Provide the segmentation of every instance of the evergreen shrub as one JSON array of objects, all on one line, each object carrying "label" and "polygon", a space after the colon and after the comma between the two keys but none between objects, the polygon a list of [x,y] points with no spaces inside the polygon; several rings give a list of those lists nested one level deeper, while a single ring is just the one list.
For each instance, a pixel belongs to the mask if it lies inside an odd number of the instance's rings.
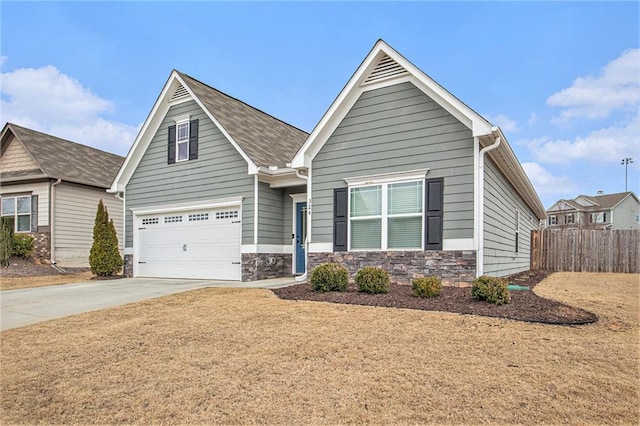
[{"label": "evergreen shrub", "polygon": [[312,290],[320,292],[337,291],[345,292],[347,288],[349,274],[347,269],[343,265],[336,263],[324,263],[315,267],[311,273],[310,279],[310,283]]},{"label": "evergreen shrub", "polygon": [[389,293],[390,281],[388,272],[382,268],[378,267],[364,267],[357,272],[355,279],[355,281],[360,291],[372,294],[385,293]]},{"label": "evergreen shrub", "polygon": [[441,280],[437,277],[431,276],[429,277],[425,277],[415,278],[412,282],[412,292],[414,296],[418,297],[429,298],[437,296],[441,293],[442,285]]},{"label": "evergreen shrub", "polygon": [[121,271],[123,264],[123,260],[118,248],[118,242],[116,230],[112,220],[109,220],[108,212],[101,199],[97,210],[93,233],[93,243],[90,251],[89,262],[92,273],[98,276],[111,276],[115,275]]},{"label": "evergreen shrub", "polygon": [[34,239],[31,235],[25,234],[20,233],[13,236],[13,245],[12,254],[15,256],[20,257],[25,259],[29,259],[33,253],[34,249]]},{"label": "evergreen shrub", "polygon": [[484,275],[475,279],[472,284],[471,293],[474,300],[482,300],[499,305],[508,303],[510,299],[508,288],[508,282],[506,278],[501,278]]}]

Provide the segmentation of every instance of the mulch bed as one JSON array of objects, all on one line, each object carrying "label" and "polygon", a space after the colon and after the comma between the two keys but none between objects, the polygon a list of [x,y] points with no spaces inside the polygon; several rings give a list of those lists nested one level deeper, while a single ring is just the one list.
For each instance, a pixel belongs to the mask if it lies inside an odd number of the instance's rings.
[{"label": "mulch bed", "polygon": [[0,267],[0,277],[24,277],[43,276],[60,275],[75,274],[89,271],[89,268],[64,268],[65,274],[59,271],[48,264],[38,263],[32,259],[25,259],[16,257],[12,257],[8,267]]},{"label": "mulch bed", "polygon": [[[289,300],[304,300],[372,306],[438,311],[493,317],[539,323],[566,325],[588,324],[598,321],[597,316],[593,313],[552,300],[539,297],[531,290],[510,291],[511,301],[504,305],[497,305],[471,299],[471,288],[443,287],[440,296],[433,298],[419,298],[412,295],[411,286],[392,284],[389,293],[372,295],[360,292],[354,282],[350,284],[346,292],[314,292],[307,282],[293,286],[272,290],[279,298]],[[538,271],[526,271],[509,277],[509,283],[526,286],[532,289],[547,276],[548,272]]]}]

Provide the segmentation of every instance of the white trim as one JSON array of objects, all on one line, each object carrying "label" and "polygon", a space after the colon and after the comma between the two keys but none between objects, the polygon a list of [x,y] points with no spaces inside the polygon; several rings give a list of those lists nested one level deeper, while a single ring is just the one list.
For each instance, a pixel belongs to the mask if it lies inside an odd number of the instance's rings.
[{"label": "white trim", "polygon": [[[295,236],[297,228],[297,204],[300,203],[307,202],[307,207],[308,205],[306,193],[297,193],[288,195],[292,198],[292,235]],[[292,273],[293,275],[297,274],[296,269],[296,247],[297,243],[295,237],[291,239],[292,241],[290,246],[292,255]],[[306,260],[305,262],[305,273],[306,271]],[[306,253],[306,247],[305,249],[305,255]],[[309,221],[307,219],[307,224]]]},{"label": "white trim", "polygon": [[443,251],[471,251],[475,250],[475,243],[473,238],[461,238],[459,239],[443,239]]},{"label": "white trim", "polygon": [[130,209],[134,216],[138,216],[150,214],[158,214],[162,213],[204,209],[234,206],[241,206],[243,197],[231,197],[229,198],[224,198],[200,201],[183,203],[156,205]]},{"label": "white trim", "polygon": [[478,192],[478,203],[476,206],[478,219],[477,232],[479,237],[476,258],[476,275],[479,276],[483,275],[484,271],[484,191],[485,165],[485,156],[488,152],[497,148],[501,145],[502,139],[500,136],[496,136],[492,144],[486,146],[479,151],[478,158],[478,173],[479,177]]},{"label": "white trim", "polygon": [[322,253],[333,252],[333,243],[309,243],[309,245],[308,249],[309,253]]},{"label": "white trim", "polygon": [[123,253],[126,255],[133,255],[134,253],[134,248],[132,247],[126,247],[123,249]]},{"label": "white trim", "polygon": [[177,116],[173,119],[177,126],[177,124],[185,122],[189,122],[191,119],[191,114],[187,113],[179,116]]},{"label": "white trim", "polygon": [[479,240],[481,236],[479,234],[479,221],[481,220],[479,216],[479,186],[482,181],[483,184],[483,179],[480,178],[479,173],[479,159],[480,143],[478,137],[474,137],[473,152],[474,150],[473,161],[474,172],[473,177],[474,180],[473,185],[474,190],[473,195],[474,203],[473,201],[474,211],[474,224],[473,249],[477,251],[479,247]]},{"label": "white trim", "polygon": [[258,243],[258,234],[259,230],[258,225],[258,219],[259,211],[258,207],[259,193],[259,186],[258,176],[257,173],[254,177],[254,216],[253,243],[257,245]]},{"label": "white trim", "polygon": [[358,177],[351,177],[342,179],[350,186],[360,186],[378,184],[424,179],[428,173],[429,169],[425,168],[426,169],[410,170],[412,171],[395,172],[380,174]]},{"label": "white trim", "polygon": [[289,245],[265,244],[241,244],[241,253],[245,254],[248,253],[254,254],[259,253],[270,254],[268,253],[281,254],[290,254],[293,248]]}]

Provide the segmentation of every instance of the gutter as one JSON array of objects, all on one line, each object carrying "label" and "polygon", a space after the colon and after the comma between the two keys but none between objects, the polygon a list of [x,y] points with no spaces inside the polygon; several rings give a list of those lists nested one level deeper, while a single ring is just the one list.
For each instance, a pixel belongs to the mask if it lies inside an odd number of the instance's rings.
[{"label": "gutter", "polygon": [[114,197],[119,200],[122,201],[123,206],[122,209],[122,215],[123,213],[122,220],[122,238],[121,242],[122,246],[122,253],[124,257],[125,240],[126,224],[126,204],[124,196],[125,195],[124,191],[114,193]]},{"label": "gutter", "polygon": [[61,179],[58,177],[57,181],[50,186],[50,195],[51,199],[50,204],[50,264],[55,267],[56,263],[55,256],[55,203],[55,186],[61,183]]},{"label": "gutter", "polygon": [[479,173],[478,198],[478,247],[476,259],[476,273],[478,277],[482,275],[484,271],[484,267],[483,263],[484,259],[484,207],[484,162],[485,154],[490,151],[499,147],[502,140],[499,134],[499,128],[493,127],[491,135],[494,139],[494,143],[481,149],[479,153],[478,165]]},{"label": "gutter", "polygon": [[[307,268],[308,264],[309,239],[311,231],[311,225],[310,227],[311,220],[306,220],[307,231],[304,243],[305,251],[305,272],[301,275],[295,277],[295,281],[300,282],[307,280],[308,272]],[[295,168],[295,173],[296,177],[303,179],[307,182],[307,214],[310,215],[311,213],[311,207],[309,201],[310,187],[310,183],[309,176],[301,174],[299,170]],[[309,170],[309,174],[310,176],[311,171]]]}]

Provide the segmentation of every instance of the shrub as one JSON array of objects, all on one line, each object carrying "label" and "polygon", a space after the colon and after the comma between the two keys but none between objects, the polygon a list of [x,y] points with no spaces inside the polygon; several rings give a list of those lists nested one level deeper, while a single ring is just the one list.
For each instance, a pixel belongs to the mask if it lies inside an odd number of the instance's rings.
[{"label": "shrub", "polygon": [[437,296],[441,293],[442,285],[441,280],[437,277],[432,276],[430,277],[425,277],[417,278],[412,281],[412,292],[414,296],[421,297],[429,298]]},{"label": "shrub", "polygon": [[337,263],[323,263],[314,268],[310,277],[310,283],[313,290],[321,292],[334,291],[346,291],[349,276],[347,268]]},{"label": "shrub", "polygon": [[108,212],[101,199],[97,210],[93,233],[93,243],[90,252],[89,260],[91,272],[98,276],[112,276],[118,273],[122,269],[123,261],[118,248],[118,242],[115,227],[112,220],[109,220]]},{"label": "shrub", "polygon": [[473,299],[482,300],[499,305],[509,303],[510,297],[508,290],[508,281],[503,278],[493,277],[485,275],[477,278],[473,281],[471,292]]},{"label": "shrub", "polygon": [[0,220],[0,266],[8,266],[13,252],[14,218],[12,217],[2,217]]},{"label": "shrub", "polygon": [[34,251],[34,239],[32,236],[25,234],[15,234],[13,237],[13,247],[12,254],[15,256],[21,257],[25,259],[29,259]]},{"label": "shrub", "polygon": [[387,271],[382,268],[376,267],[364,267],[357,272],[355,279],[355,281],[361,291],[372,294],[383,293],[389,293],[389,275]]}]

